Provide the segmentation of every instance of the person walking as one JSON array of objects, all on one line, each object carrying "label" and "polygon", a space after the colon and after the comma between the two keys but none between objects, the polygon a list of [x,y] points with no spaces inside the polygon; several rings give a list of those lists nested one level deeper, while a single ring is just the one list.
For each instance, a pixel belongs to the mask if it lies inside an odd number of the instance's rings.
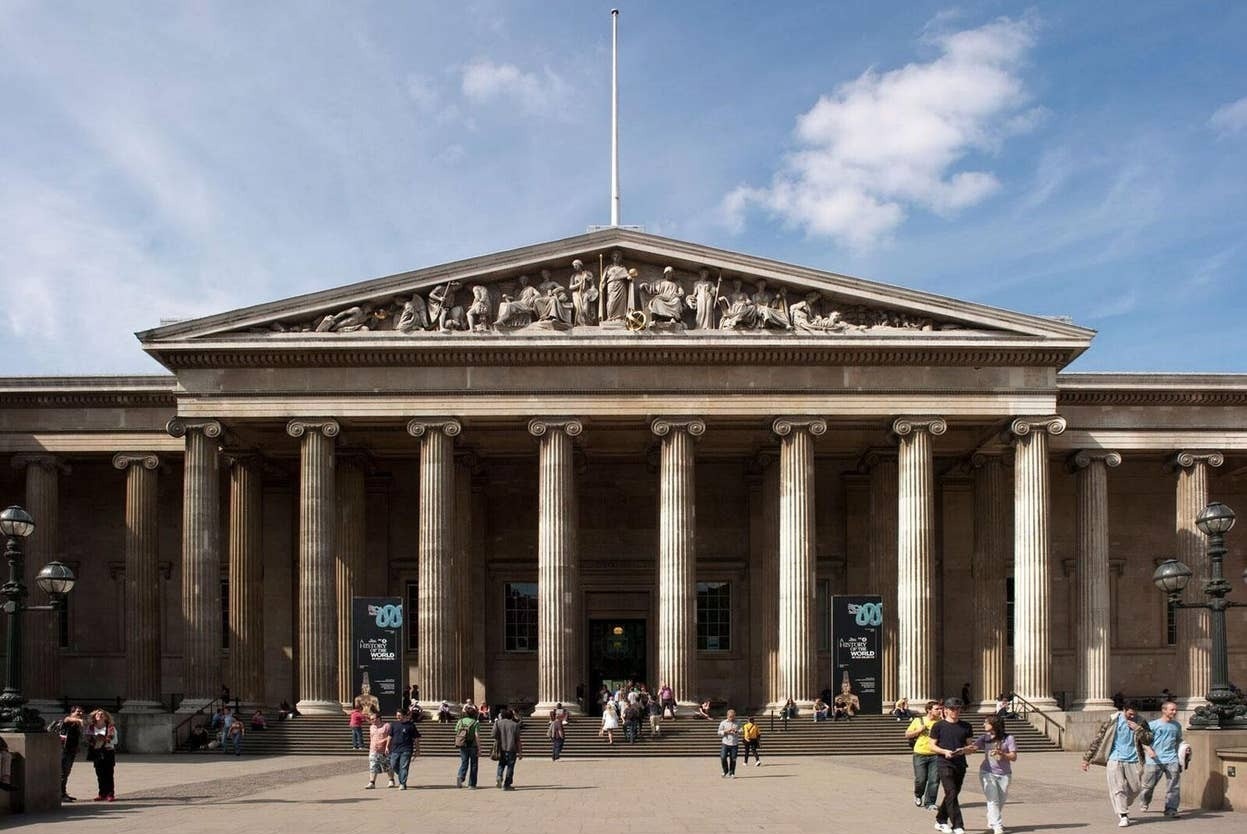
[{"label": "person walking", "polygon": [[717,733],[721,740],[720,757],[723,778],[735,778],[740,728],[736,721],[736,713],[734,709],[729,709],[724,720],[719,723]]},{"label": "person walking", "polygon": [[364,748],[364,730],[366,723],[366,719],[361,706],[357,703],[353,708],[349,715],[348,724],[352,731],[352,745],[354,750],[360,750]]},{"label": "person walking", "polygon": [[944,701],[943,718],[930,729],[931,748],[938,756],[939,781],[944,793],[943,799],[937,808],[935,824],[936,829],[947,834],[964,834],[964,821],[959,802],[959,795],[967,770],[966,754],[976,750],[973,740],[974,732],[970,724],[959,718],[963,704],[960,698],[949,698]]},{"label": "person walking", "polygon": [[514,790],[513,781],[515,768],[517,760],[522,757],[522,745],[521,736],[522,726],[511,709],[506,707],[494,723],[492,736],[498,755],[496,786],[508,791]]},{"label": "person walking", "polygon": [[912,719],[905,732],[905,738],[912,743],[913,755],[914,786],[913,790],[915,806],[937,811],[936,799],[938,794],[938,758],[931,746],[930,729],[942,719],[942,705],[935,701],[927,701],[923,715]]},{"label": "person walking", "polygon": [[608,744],[613,744],[613,732],[619,727],[619,717],[615,700],[608,700],[604,706],[602,716],[602,726],[599,732],[599,737],[605,736],[608,740]]},{"label": "person walking", "polygon": [[469,789],[477,789],[479,754],[479,713],[475,706],[469,705],[464,709],[464,713],[457,721],[455,727],[455,744],[459,751],[460,764],[456,780],[456,788],[462,788],[466,777]]},{"label": "person walking", "polygon": [[369,768],[369,778],[366,789],[375,789],[375,783],[378,774],[385,771],[389,778],[387,788],[394,788],[395,784],[392,771],[389,765],[390,724],[384,721],[379,712],[373,712],[371,716],[371,722],[369,728],[369,752],[368,756]]},{"label": "person walking", "polygon": [[1012,773],[1011,765],[1017,758],[1016,740],[1007,732],[1004,719],[990,714],[985,720],[985,732],[975,740],[975,747],[986,754],[979,773],[980,781],[986,801],[987,824],[994,834],[1004,834],[1002,811],[1006,802]]},{"label": "person walking", "polygon": [[664,715],[669,715],[674,721],[676,717],[676,703],[674,691],[668,683],[663,682],[660,687],[658,694],[658,699],[660,703],[660,707]]},{"label": "person walking", "polygon": [[245,733],[245,727],[242,719],[235,716],[233,721],[228,725],[225,734],[225,743],[222,749],[227,752],[226,748],[232,744],[235,756],[241,756],[242,743]]},{"label": "person walking", "polygon": [[628,743],[635,743],[639,734],[640,724],[640,708],[637,702],[629,695],[625,703],[623,715],[625,739]]},{"label": "person walking", "polygon": [[565,733],[566,725],[569,721],[568,713],[561,703],[557,703],[555,709],[550,712],[550,720],[548,728],[548,736],[551,742],[551,755],[552,761],[559,761],[565,742]]},{"label": "person walking", "polygon": [[61,756],[61,802],[75,802],[76,798],[68,794],[67,789],[68,780],[80,748],[84,729],[84,709],[80,706],[74,706],[69,713],[61,722],[60,734],[62,743]]},{"label": "person walking", "polygon": [[759,749],[761,730],[754,717],[750,715],[741,729],[741,736],[744,746],[744,765],[748,765],[750,753],[753,753],[756,767],[761,765]]},{"label": "person walking", "polygon": [[1166,700],[1161,707],[1161,716],[1148,724],[1152,737],[1151,744],[1144,747],[1146,758],[1141,787],[1141,810],[1147,812],[1156,787],[1162,774],[1168,779],[1163,813],[1167,817],[1177,817],[1179,813],[1181,768],[1178,749],[1183,740],[1181,725],[1176,719],[1177,705],[1173,700]]},{"label": "person walking", "polygon": [[94,801],[115,801],[115,754],[117,738],[117,731],[111,715],[103,709],[97,709],[91,713],[84,732],[88,745],[87,758],[93,763],[97,779],[98,791]]},{"label": "person walking", "polygon": [[410,764],[413,754],[418,733],[413,720],[412,714],[399,712],[396,716],[396,720],[390,723],[389,756],[393,779],[397,781],[400,790],[407,791],[407,782]]},{"label": "person walking", "polygon": [[1114,809],[1118,816],[1118,827],[1126,827],[1130,824],[1129,807],[1141,790],[1143,747],[1153,740],[1148,723],[1137,721],[1136,705],[1130,701],[1123,701],[1121,710],[1102,724],[1095,738],[1083,758],[1081,768],[1085,773],[1093,763],[1105,765],[1110,798]]},{"label": "person walking", "polygon": [[647,709],[651,732],[651,739],[661,735],[662,707],[658,699],[652,697],[648,702]]}]

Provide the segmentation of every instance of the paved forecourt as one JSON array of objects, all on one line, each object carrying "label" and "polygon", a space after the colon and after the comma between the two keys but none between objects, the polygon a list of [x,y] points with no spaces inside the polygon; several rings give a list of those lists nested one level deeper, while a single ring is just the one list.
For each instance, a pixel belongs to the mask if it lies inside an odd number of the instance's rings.
[{"label": "paved forecourt", "polygon": [[[366,791],[365,759],[344,757],[122,756],[117,763],[117,802],[93,803],[95,781],[90,764],[78,762],[69,789],[81,800],[57,813],[4,819],[5,830],[121,834],[175,831],[191,834],[256,830],[338,833],[349,830],[388,830],[405,820],[425,831],[600,832],[617,823],[648,832],[804,832],[830,830],[885,833],[933,831],[933,814],[913,807],[909,756],[766,758],[762,767],[739,765],[736,780],[722,779],[716,754],[705,758],[520,760],[516,774],[516,792],[495,789],[493,763],[482,758],[478,791],[454,789],[456,759],[425,757],[413,762],[408,791],[386,790],[383,776],[376,791]],[[1109,804],[1103,768],[1082,775],[1075,753],[1046,753],[1021,756],[1005,817],[1008,832],[1077,830],[1088,834],[1118,830]],[[1241,814],[1184,811],[1182,820],[1166,820],[1157,810],[1132,816],[1149,831],[1223,832],[1241,824]],[[963,794],[967,831],[985,831],[983,799],[972,768]]]}]

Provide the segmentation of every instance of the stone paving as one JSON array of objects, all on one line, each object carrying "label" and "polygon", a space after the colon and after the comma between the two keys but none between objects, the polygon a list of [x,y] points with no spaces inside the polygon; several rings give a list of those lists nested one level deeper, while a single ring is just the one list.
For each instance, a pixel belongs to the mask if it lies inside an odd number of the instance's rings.
[{"label": "stone paving", "polygon": [[[530,758],[518,762],[515,792],[495,790],[492,763],[482,758],[479,791],[454,789],[456,758],[424,758],[414,761],[407,793],[383,788],[367,792],[364,760],[338,757],[237,758],[225,756],[125,756],[118,758],[116,803],[94,803],[94,775],[89,763],[77,763],[69,788],[81,800],[54,814],[5,818],[0,827],[24,832],[231,834],[261,830],[307,834],[322,832],[405,830],[542,834],[609,831],[621,826],[648,834],[671,832],[887,832],[933,832],[933,815],[912,806],[910,760],[905,756],[765,759],[762,768],[740,766],[736,780],[720,779],[718,759],[583,759],[555,762]],[[1103,768],[1082,775],[1075,753],[1028,754],[1019,760],[1005,819],[1008,832],[1118,831],[1108,800]],[[1153,834],[1174,830],[1189,834],[1241,830],[1245,816],[1231,813],[1186,811],[1178,821],[1135,811],[1134,821]],[[963,796],[968,831],[985,831],[983,798],[971,771]]]}]

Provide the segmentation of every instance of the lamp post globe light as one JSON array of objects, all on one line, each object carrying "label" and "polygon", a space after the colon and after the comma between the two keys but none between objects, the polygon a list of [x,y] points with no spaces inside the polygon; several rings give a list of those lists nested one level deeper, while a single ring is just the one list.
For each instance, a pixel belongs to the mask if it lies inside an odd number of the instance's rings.
[{"label": "lamp post globe light", "polygon": [[1189,723],[1192,728],[1213,729],[1247,729],[1247,704],[1231,689],[1228,678],[1228,649],[1226,639],[1225,612],[1227,608],[1244,606],[1244,603],[1231,602],[1226,599],[1233,587],[1223,574],[1223,559],[1226,552],[1224,536],[1235,524],[1235,514],[1228,506],[1214,501],[1198,514],[1196,525],[1207,537],[1211,576],[1203,582],[1203,592],[1208,598],[1207,602],[1184,603],[1180,597],[1193,575],[1189,567],[1178,560],[1170,559],[1161,563],[1154,572],[1153,581],[1159,589],[1167,595],[1169,605],[1176,608],[1197,609],[1202,608],[1210,611],[1211,655],[1211,689],[1206,697],[1209,704],[1197,708]]},{"label": "lamp post globe light", "polygon": [[23,563],[22,542],[35,531],[35,522],[25,510],[18,506],[11,506],[0,512],[0,532],[5,538],[5,557],[9,566],[8,580],[0,587],[0,595],[4,600],[0,610],[7,615],[6,674],[4,690],[0,695],[0,730],[14,732],[42,732],[44,724],[37,711],[26,706],[26,700],[21,691],[21,619],[26,611],[63,611],[67,595],[74,587],[75,579],[72,569],[56,560],[41,568],[36,580],[40,588],[50,595],[50,605],[34,606],[26,604],[28,590],[23,581]]}]

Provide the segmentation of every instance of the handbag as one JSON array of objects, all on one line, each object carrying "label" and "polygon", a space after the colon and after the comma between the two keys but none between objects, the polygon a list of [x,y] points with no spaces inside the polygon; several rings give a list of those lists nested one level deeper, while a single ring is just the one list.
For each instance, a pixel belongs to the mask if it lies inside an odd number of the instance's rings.
[{"label": "handbag", "polygon": [[86,754],[86,760],[92,762],[98,761],[101,757],[100,750],[94,747],[88,747]]},{"label": "handbag", "polygon": [[496,741],[491,745],[489,757],[491,761],[500,761],[500,752],[499,747]]}]

